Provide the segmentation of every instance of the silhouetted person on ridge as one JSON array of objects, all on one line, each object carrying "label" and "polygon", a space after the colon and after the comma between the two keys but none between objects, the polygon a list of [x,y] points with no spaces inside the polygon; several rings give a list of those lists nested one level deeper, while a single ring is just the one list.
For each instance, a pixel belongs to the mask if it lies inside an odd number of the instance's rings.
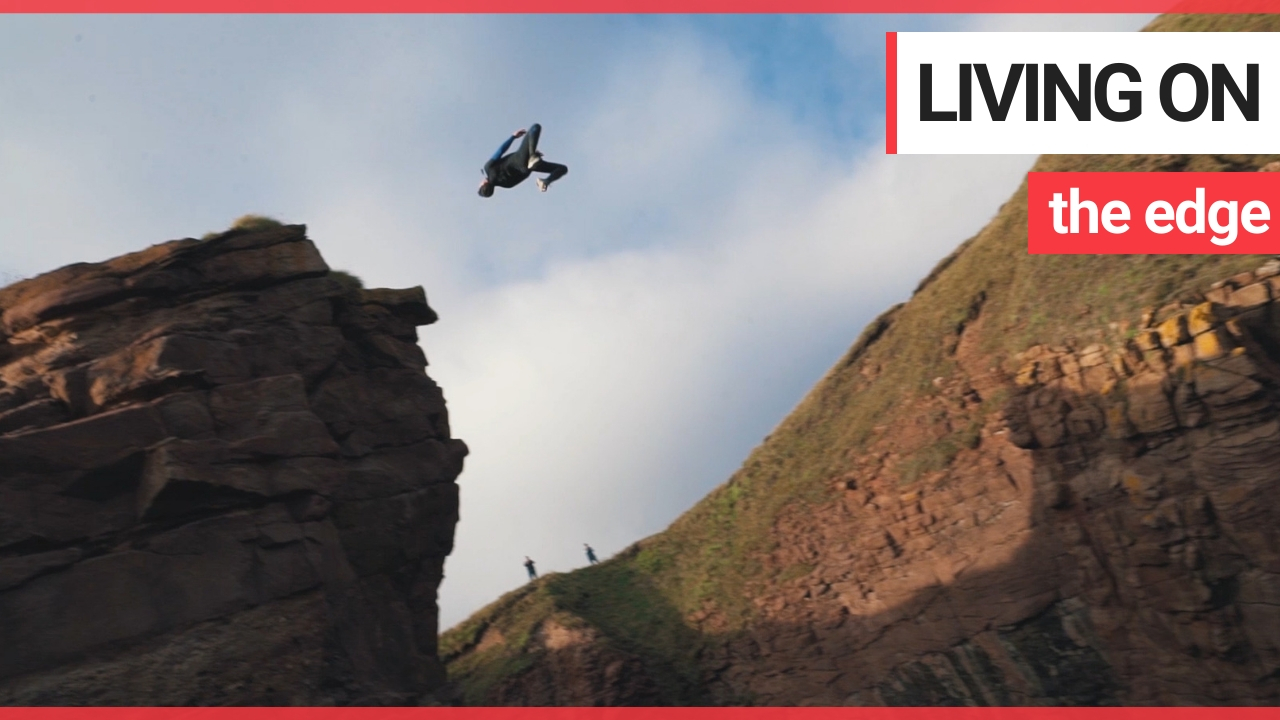
[{"label": "silhouetted person on ridge", "polygon": [[526,556],[524,564],[529,576],[530,581],[538,577],[535,567],[534,561],[527,556]]},{"label": "silhouetted person on ridge", "polygon": [[[493,195],[495,187],[512,188],[527,179],[533,172],[548,173],[547,178],[538,178],[537,183],[540,190],[545,192],[554,181],[567,174],[568,170],[566,166],[544,160],[542,154],[536,149],[542,127],[535,123],[527,131],[523,129],[517,131],[505,141],[485,164],[482,171],[484,175],[478,190],[479,195],[486,198]],[[514,140],[523,136],[524,140],[518,149],[510,154],[504,155]]]},{"label": "silhouetted person on ridge", "polygon": [[588,544],[584,543],[584,545],[586,556],[591,565],[597,564],[598,560],[594,552],[593,548]]}]

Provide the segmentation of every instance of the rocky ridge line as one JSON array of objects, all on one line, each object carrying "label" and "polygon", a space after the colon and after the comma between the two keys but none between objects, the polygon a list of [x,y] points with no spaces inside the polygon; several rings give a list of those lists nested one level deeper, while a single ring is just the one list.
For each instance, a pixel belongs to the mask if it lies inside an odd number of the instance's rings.
[{"label": "rocky ridge line", "polygon": [[[755,615],[744,629],[729,627],[713,604],[680,617],[680,647],[697,667],[682,671],[673,660],[639,655],[570,609],[575,602],[589,611],[596,599],[568,595],[569,578],[550,577],[556,607],[521,646],[486,623],[449,655],[451,671],[480,704],[667,704],[676,698],[654,681],[680,671],[704,703],[782,705],[943,705],[1274,704],[1280,696],[1280,510],[1280,262],[1272,261],[1207,288],[1201,302],[1152,310],[1130,327],[1118,322],[1082,348],[1073,340],[1028,348],[1008,372],[980,344],[985,318],[979,303],[948,349],[955,371],[932,381],[933,392],[909,399],[850,459],[851,470],[830,478],[828,501],[790,505],[772,529],[773,550],[762,560],[768,580],[751,588]],[[531,588],[490,619],[518,616],[520,605],[539,601],[539,588]],[[866,383],[876,382],[876,367],[856,358],[848,370]],[[518,668],[486,685],[482,670],[500,663]],[[622,557],[577,573],[609,573]]]}]

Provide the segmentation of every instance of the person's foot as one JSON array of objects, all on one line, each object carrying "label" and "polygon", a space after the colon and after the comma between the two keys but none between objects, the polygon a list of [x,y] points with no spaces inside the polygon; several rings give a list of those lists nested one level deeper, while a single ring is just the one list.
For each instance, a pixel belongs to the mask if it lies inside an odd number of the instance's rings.
[{"label": "person's foot", "polygon": [[546,192],[548,189],[550,184],[545,179],[539,178],[537,180],[537,184],[541,192]]},{"label": "person's foot", "polygon": [[543,154],[535,150],[530,156],[527,165],[528,169],[533,169],[537,164],[543,158]]}]

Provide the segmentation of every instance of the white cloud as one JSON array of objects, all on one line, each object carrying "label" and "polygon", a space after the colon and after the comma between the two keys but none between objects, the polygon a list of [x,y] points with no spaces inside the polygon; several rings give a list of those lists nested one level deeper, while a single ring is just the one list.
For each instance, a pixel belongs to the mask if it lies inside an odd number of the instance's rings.
[{"label": "white cloud", "polygon": [[[1031,162],[1027,157],[886,157],[876,144],[861,149],[835,145],[755,93],[749,73],[732,54],[675,20],[651,25],[615,17],[0,17],[0,265],[26,275],[76,261],[101,259],[172,237],[201,234],[251,210],[306,223],[331,264],[383,286],[424,285],[442,321],[423,332],[431,374],[446,390],[455,433],[473,448],[464,473],[462,519],[440,599],[446,626],[524,580],[520,560],[528,553],[546,570],[580,566],[582,541],[606,555],[663,526],[725,478],[878,312],[906,295],[934,262],[988,220]],[[543,150],[572,171],[545,196],[528,184],[483,201],[474,194],[480,165],[509,131],[535,121],[544,124]],[[874,32],[870,56],[850,39],[848,72],[865,72],[882,36]],[[858,107],[841,97],[831,112]]]}]

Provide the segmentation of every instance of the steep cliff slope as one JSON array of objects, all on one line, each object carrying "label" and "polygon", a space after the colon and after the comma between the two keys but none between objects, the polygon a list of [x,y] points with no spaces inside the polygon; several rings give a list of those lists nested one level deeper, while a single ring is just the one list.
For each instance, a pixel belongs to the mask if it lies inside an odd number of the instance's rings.
[{"label": "steep cliff slope", "polygon": [[[443,636],[441,647],[453,680],[467,702],[532,704],[723,703],[804,704],[974,704],[1277,703],[1280,694],[1280,372],[1280,265],[1258,256],[1027,256],[1025,186],[982,231],[940,264],[908,302],[883,314],[729,480],[669,527],[599,566],[542,579],[510,594]],[[1275,156],[1058,156],[1041,158],[1037,170],[1256,171]],[[1266,17],[1163,17],[1151,29],[1280,29],[1280,22]]]},{"label": "steep cliff slope", "polygon": [[415,327],[436,320],[422,290],[367,290],[328,268],[302,226],[280,226],[170,242],[103,263],[74,265],[0,290],[0,704],[137,704],[414,703],[444,680],[437,655],[436,591],[457,518],[457,485],[466,447],[450,437],[443,395],[425,373]]}]

